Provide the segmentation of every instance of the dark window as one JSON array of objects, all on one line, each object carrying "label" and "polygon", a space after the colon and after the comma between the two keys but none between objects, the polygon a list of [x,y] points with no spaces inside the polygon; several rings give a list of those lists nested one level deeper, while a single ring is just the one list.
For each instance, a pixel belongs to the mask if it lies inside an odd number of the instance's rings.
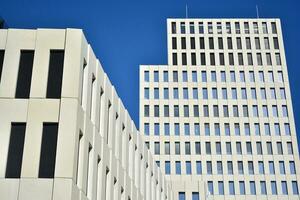
[{"label": "dark window", "polygon": [[181,39],[181,49],[186,49],[186,39],[187,38],[183,37]]},{"label": "dark window", "polygon": [[39,169],[39,178],[53,178],[54,176],[55,170],[56,150],[57,145],[58,127],[58,123],[43,123],[42,143],[41,148],[40,162]]},{"label": "dark window", "polygon": [[173,53],[172,59],[173,63],[173,65],[177,65],[177,53]]},{"label": "dark window", "polygon": [[205,49],[204,37],[200,37],[200,49]]},{"label": "dark window", "polygon": [[195,38],[193,37],[189,39],[191,40],[190,41],[191,49],[195,49]]},{"label": "dark window", "polygon": [[182,65],[187,65],[187,58],[186,53],[182,53]]},{"label": "dark window", "polygon": [[196,54],[195,53],[191,53],[191,63],[192,65],[196,65]]},{"label": "dark window", "polygon": [[4,50],[0,50],[0,81],[1,83],[1,78],[3,66],[4,56],[5,51]]},{"label": "dark window", "polygon": [[60,98],[61,96],[62,81],[63,73],[64,54],[64,50],[50,50],[50,58],[48,76],[47,96],[47,98]]},{"label": "dark window", "polygon": [[172,39],[172,49],[177,49],[177,40],[174,36]]},{"label": "dark window", "polygon": [[228,49],[233,49],[232,42],[232,38],[230,37],[228,37],[227,40]]},{"label": "dark window", "polygon": [[211,65],[215,65],[215,57],[214,53],[210,53],[210,63]]},{"label": "dark window", "polygon": [[172,33],[175,34],[176,32],[176,22],[172,22]]},{"label": "dark window", "polygon": [[214,43],[213,38],[209,38],[209,49],[214,49]]},{"label": "dark window", "polygon": [[6,169],[6,173],[5,177],[8,178],[20,178],[23,154],[24,141],[25,137],[26,124],[24,123],[12,123],[11,126],[11,132],[9,145],[7,163]]},{"label": "dark window", "polygon": [[201,59],[201,65],[206,65],[205,53],[201,53],[200,55]]},{"label": "dark window", "polygon": [[223,40],[220,36],[220,38],[218,38],[218,43],[219,49],[223,49]]},{"label": "dark window", "polygon": [[31,81],[33,64],[34,56],[34,51],[32,50],[21,50],[21,54],[20,58],[18,75],[16,91],[16,98],[29,98],[30,92]]},{"label": "dark window", "polygon": [[225,53],[219,53],[219,57],[220,65],[225,65],[224,54]]}]

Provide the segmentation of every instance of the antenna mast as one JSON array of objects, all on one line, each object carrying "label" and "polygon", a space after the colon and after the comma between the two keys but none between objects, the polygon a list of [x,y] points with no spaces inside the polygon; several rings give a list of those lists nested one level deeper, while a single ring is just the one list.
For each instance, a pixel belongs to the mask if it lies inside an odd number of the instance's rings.
[{"label": "antenna mast", "polygon": [[259,20],[259,12],[258,5],[256,5],[256,11],[257,17]]},{"label": "antenna mast", "polygon": [[188,18],[188,7],[186,3],[186,18]]}]

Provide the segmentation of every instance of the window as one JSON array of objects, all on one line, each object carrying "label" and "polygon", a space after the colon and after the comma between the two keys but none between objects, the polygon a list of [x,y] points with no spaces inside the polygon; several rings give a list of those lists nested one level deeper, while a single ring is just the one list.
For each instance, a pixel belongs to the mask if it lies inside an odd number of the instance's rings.
[{"label": "window", "polygon": [[175,123],[174,126],[175,133],[173,134],[177,135],[180,135],[180,128],[179,123]]},{"label": "window", "polygon": [[215,54],[214,53],[210,53],[210,65],[213,65],[214,67],[215,63]]},{"label": "window", "polygon": [[245,34],[249,34],[250,33],[249,28],[249,23],[248,22],[244,22],[244,30]]},{"label": "window", "polygon": [[223,99],[227,99],[228,98],[227,93],[227,89],[226,88],[222,88],[222,97]]},{"label": "window", "polygon": [[282,194],[284,195],[288,195],[288,193],[287,182],[285,181],[281,181]]},{"label": "window", "polygon": [[159,123],[155,123],[154,126],[154,135],[160,135],[160,130]]},{"label": "window", "polygon": [[164,123],[164,132],[166,136],[170,135],[170,127],[169,123]]},{"label": "window", "polygon": [[178,99],[179,97],[178,88],[174,88],[173,91],[173,97],[174,99]]},{"label": "window", "polygon": [[204,26],[203,22],[199,22],[199,33],[202,34],[204,33]]},{"label": "window", "polygon": [[164,105],[164,117],[169,117],[169,105]]},{"label": "window", "polygon": [[204,37],[200,37],[199,39],[200,43],[200,49],[205,49],[205,46]]},{"label": "window", "polygon": [[294,161],[291,161],[289,162],[290,166],[290,174],[296,174],[296,170],[295,163]]},{"label": "window", "polygon": [[292,155],[293,153],[293,149],[292,142],[287,142],[287,150],[288,154]]},{"label": "window", "polygon": [[192,71],[192,80],[193,82],[197,82],[197,72],[196,71]]},{"label": "window", "polygon": [[242,98],[243,99],[247,99],[247,95],[246,88],[241,88]]},{"label": "window", "polygon": [[227,43],[228,49],[233,49],[232,40],[232,38],[230,37],[227,38]]},{"label": "window", "polygon": [[213,183],[212,181],[208,181],[207,185],[208,187],[208,191],[210,195],[213,195],[214,194],[214,190]]},{"label": "window", "polygon": [[220,65],[224,66],[225,65],[224,54],[225,53],[219,53],[219,59]]},{"label": "window", "polygon": [[189,109],[188,105],[184,105],[184,117],[189,117]]},{"label": "window", "polygon": [[221,142],[216,142],[216,154],[221,155],[222,151],[221,148]]},{"label": "window", "polygon": [[149,135],[150,130],[149,123],[145,123],[144,126],[144,133],[145,135]]},{"label": "window", "polygon": [[192,172],[191,166],[191,162],[190,161],[186,161],[186,174],[190,175]]},{"label": "window", "polygon": [[286,123],[284,124],[285,130],[285,135],[291,135],[290,131],[290,127],[288,123]]},{"label": "window", "polygon": [[154,117],[159,117],[159,105],[154,105]]},{"label": "window", "polygon": [[200,197],[198,192],[192,192],[192,200],[200,200]]},{"label": "window", "polygon": [[255,128],[255,135],[259,136],[260,134],[260,127],[258,123],[256,123],[254,124]]},{"label": "window", "polygon": [[144,88],[144,97],[145,99],[149,99],[149,88]]},{"label": "window", "polygon": [[21,50],[21,52],[19,64],[18,75],[16,89],[15,97],[18,98],[29,98],[30,94],[31,80],[32,76],[32,72],[34,56],[34,51],[32,50]]},{"label": "window", "polygon": [[235,191],[234,182],[233,181],[229,181],[229,195],[235,195]]},{"label": "window", "polygon": [[205,128],[205,135],[208,136],[210,135],[210,127],[208,123],[206,123],[204,124]]},{"label": "window", "polygon": [[230,22],[226,22],[226,33],[231,34],[231,26]]},{"label": "window", "polygon": [[212,37],[210,37],[209,40],[209,49],[214,49],[214,42]]},{"label": "window", "polygon": [[217,22],[217,32],[218,34],[222,34],[222,27],[221,22]]},{"label": "window", "polygon": [[181,22],[180,25],[181,34],[185,34],[186,33],[185,24],[184,22]]},{"label": "window", "polygon": [[187,60],[186,53],[182,53],[182,65],[187,65]]},{"label": "window", "polygon": [[277,34],[277,29],[276,24],[277,23],[273,22],[271,24],[272,29],[272,33],[275,34]]},{"label": "window", "polygon": [[256,195],[256,189],[255,182],[254,181],[250,181],[250,194],[252,195]]},{"label": "window", "polygon": [[190,28],[190,34],[194,34],[195,32],[194,26],[194,22],[190,22],[189,24]]},{"label": "window", "polygon": [[196,135],[200,135],[200,127],[199,123],[195,123],[194,126],[194,134]]},{"label": "window", "polygon": [[246,146],[247,154],[252,155],[252,149],[251,142],[246,142]]},{"label": "window", "polygon": [[9,144],[7,158],[7,160],[5,178],[20,178],[22,165],[23,153],[25,134],[26,128],[26,124],[24,123],[11,123],[11,126]]},{"label": "window", "polygon": [[235,72],[234,71],[230,71],[230,76],[231,82],[235,82],[236,80],[235,76]]},{"label": "window", "polygon": [[215,71],[211,71],[211,80],[212,82],[216,82],[217,81],[216,72]]},{"label": "window", "polygon": [[256,37],[255,40],[255,45],[256,49],[261,49],[260,45],[260,41],[258,37]]},{"label": "window", "polygon": [[183,192],[179,192],[179,200],[185,200],[185,193]]},{"label": "window", "polygon": [[249,65],[253,65],[253,61],[252,54],[251,53],[247,53],[248,66]]},{"label": "window", "polygon": [[222,82],[226,82],[226,75],[225,71],[221,71],[221,80]]},{"label": "window", "polygon": [[202,174],[202,165],[201,161],[196,161],[196,173],[199,174],[197,175]]},{"label": "window", "polygon": [[159,88],[154,88],[154,99],[159,99]]},{"label": "window", "polygon": [[229,65],[232,65],[230,66],[234,65],[234,60],[233,53],[230,53],[228,54],[229,58]]},{"label": "window", "polygon": [[277,190],[277,186],[276,181],[271,181],[271,187],[272,195],[277,195],[278,194]]},{"label": "window", "polygon": [[176,155],[180,155],[180,142],[175,142],[175,153]]},{"label": "window", "polygon": [[211,143],[209,142],[205,142],[206,154],[210,155],[211,153]]},{"label": "window", "polygon": [[254,174],[254,170],[253,161],[248,161],[248,173],[252,175]]},{"label": "window", "polygon": [[297,181],[292,181],[292,185],[293,195],[298,195],[299,193]]},{"label": "window", "polygon": [[154,71],[154,82],[159,82],[159,72],[158,71]]},{"label": "window", "polygon": [[179,109],[178,105],[175,105],[174,108],[174,117],[179,117]]},{"label": "window", "polygon": [[170,162],[171,161],[165,161],[165,174],[169,175],[171,173]]},{"label": "window", "polygon": [[256,142],[257,149],[257,153],[258,155],[262,155],[262,146],[261,142]]},{"label": "window", "polygon": [[183,88],[183,97],[184,99],[188,99],[188,88]]},{"label": "window", "polygon": [[242,155],[242,151],[241,142],[236,142],[236,151],[238,155]]},{"label": "window", "polygon": [[185,135],[190,135],[190,128],[189,123],[185,123],[184,125],[184,129]]},{"label": "window", "polygon": [[163,80],[164,82],[168,82],[169,80],[169,76],[168,78],[169,74],[168,76],[168,71],[164,71],[163,74]]},{"label": "window", "polygon": [[218,187],[219,195],[224,195],[224,185],[223,181],[218,181]]},{"label": "window", "polygon": [[264,174],[265,173],[264,170],[264,165],[263,161],[260,161],[258,162],[259,174]]},{"label": "window", "polygon": [[198,99],[198,89],[197,88],[193,88],[193,99]]},{"label": "window", "polygon": [[207,88],[203,88],[202,91],[203,100],[204,99],[208,99],[208,93]]},{"label": "window", "polygon": [[164,88],[164,99],[169,99],[169,89],[168,88]]},{"label": "window", "polygon": [[185,153],[186,155],[190,155],[191,153],[190,146],[190,142],[185,142]]},{"label": "window", "polygon": [[236,39],[237,45],[237,49],[242,49],[242,45],[241,38],[239,37],[237,38]]},{"label": "window", "polygon": [[177,65],[177,53],[173,53],[172,56],[172,61],[173,65]]},{"label": "window", "polygon": [[226,123],[225,126],[225,134],[226,136],[230,136],[230,127],[228,123]]},{"label": "window", "polygon": [[214,125],[215,129],[215,134],[216,136],[220,136],[220,127],[219,123],[215,123]]},{"label": "window", "polygon": [[186,49],[186,38],[185,37],[181,37],[181,49]]},{"label": "window", "polygon": [[277,144],[277,152],[280,156],[281,155],[283,154],[282,143],[280,142],[275,143]]},{"label": "window", "polygon": [[269,170],[270,174],[275,174],[275,170],[274,163],[273,161],[269,161]]},{"label": "window", "polygon": [[201,76],[202,74],[202,82],[207,82],[207,75],[206,71],[202,71]]},{"label": "window", "polygon": [[239,22],[235,22],[235,26],[236,34],[240,34],[240,23]]},{"label": "window", "polygon": [[234,124],[235,130],[235,135],[238,136],[240,135],[240,125],[237,123]]},{"label": "window", "polygon": [[203,106],[203,111],[204,117],[209,117],[209,113],[208,106],[206,105]]},{"label": "window", "polygon": [[[191,49],[195,49],[195,38],[193,37],[190,38],[190,43]],[[194,53],[194,55],[195,55],[195,54]]]},{"label": "window", "polygon": [[218,97],[217,88],[212,88],[212,97],[213,99],[217,99]]},{"label": "window", "polygon": [[262,66],[263,62],[262,64],[262,57],[261,53],[257,53],[256,56],[257,54],[257,65]]},{"label": "window", "polygon": [[177,49],[177,41],[176,37],[172,37],[172,49]]},{"label": "window", "polygon": [[281,60],[280,53],[275,53],[276,65],[281,65]]},{"label": "window", "polygon": [[246,40],[246,49],[251,49],[251,44],[250,37],[247,37]]},{"label": "window", "polygon": [[231,143],[230,142],[226,142],[226,151],[227,155],[231,155],[232,153]]},{"label": "window", "polygon": [[239,181],[240,195],[245,195],[245,182],[243,181]]},{"label": "window", "polygon": [[176,174],[178,175],[181,174],[181,162],[179,161],[175,161]]},{"label": "window", "polygon": [[227,161],[227,166],[228,174],[231,175],[233,174],[233,165],[232,161]]},{"label": "window", "polygon": [[149,71],[145,71],[144,74],[144,80],[145,82],[149,82]]},{"label": "window", "polygon": [[264,105],[262,106],[263,112],[263,117],[268,117],[268,109],[266,105]]},{"label": "window", "polygon": [[269,40],[266,36],[264,39],[264,43],[265,49],[270,49]]},{"label": "window", "polygon": [[195,154],[200,155],[201,153],[201,147],[200,142],[195,142]]},{"label": "window", "polygon": [[266,34],[268,33],[267,23],[265,22],[263,22],[262,25],[263,33]]},{"label": "window", "polygon": [[172,34],[175,34],[176,32],[176,22],[172,22],[171,25],[172,30]]},{"label": "window", "polygon": [[223,170],[222,163],[221,161],[217,161],[217,173],[219,174],[223,174]]},{"label": "window", "polygon": [[213,29],[212,22],[208,22],[208,33],[211,34],[213,33]]},{"label": "window", "polygon": [[223,40],[220,36],[218,39],[218,45],[219,49],[223,49],[224,48],[223,44]]},{"label": "window", "polygon": [[1,82],[1,77],[3,68],[3,64],[4,58],[5,50],[0,50],[0,80]]},{"label": "window", "polygon": [[199,109],[198,105],[194,105],[193,108],[194,113],[194,117],[199,117]]},{"label": "window", "polygon": [[267,195],[266,184],[266,182],[264,181],[260,181],[261,193],[263,195]]},{"label": "window", "polygon": [[273,117],[278,117],[278,110],[276,105],[271,107],[273,108],[272,109]]},{"label": "window", "polygon": [[154,145],[154,154],[158,155],[159,153],[160,155],[160,146],[159,142],[155,142]]},{"label": "window", "polygon": [[280,174],[285,174],[285,168],[284,161],[279,161],[279,164]]},{"label": "window", "polygon": [[242,53],[238,53],[238,64],[240,65],[244,65],[243,56],[243,54]]},{"label": "window", "polygon": [[58,129],[58,123],[43,123],[43,128],[42,139],[41,150],[39,168],[39,178],[53,178],[54,176],[55,170],[56,150],[57,145]]},{"label": "window", "polygon": [[238,161],[238,170],[239,174],[244,174],[243,162],[242,161]]}]

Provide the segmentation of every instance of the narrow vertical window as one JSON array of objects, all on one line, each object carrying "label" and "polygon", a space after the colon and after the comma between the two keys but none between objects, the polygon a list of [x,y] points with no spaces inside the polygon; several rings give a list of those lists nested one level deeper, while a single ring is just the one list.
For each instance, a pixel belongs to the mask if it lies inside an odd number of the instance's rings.
[{"label": "narrow vertical window", "polygon": [[79,168],[81,164],[81,162],[80,155],[83,143],[82,139],[83,135],[80,129],[78,140],[77,156],[77,160],[76,173],[76,184],[78,184],[79,172]]},{"label": "narrow vertical window", "polygon": [[3,66],[4,57],[5,51],[4,50],[0,50],[0,81],[1,83],[1,78]]},{"label": "narrow vertical window", "polygon": [[18,75],[16,91],[16,98],[29,98],[30,92],[31,81],[32,75],[33,62],[34,56],[34,51],[32,50],[21,50]]},{"label": "narrow vertical window", "polygon": [[11,132],[9,145],[7,162],[6,169],[6,173],[5,178],[20,178],[23,154],[24,142],[25,135],[26,125],[25,123],[12,123],[11,126]]},{"label": "narrow vertical window", "polygon": [[91,193],[90,189],[91,181],[93,177],[92,170],[91,168],[93,167],[92,164],[93,164],[92,155],[91,150],[92,152],[92,147],[90,143],[89,146],[88,152],[87,163],[87,174],[86,185],[86,189],[87,197],[90,198],[91,198]]},{"label": "narrow vertical window", "polygon": [[55,170],[56,150],[57,145],[58,127],[58,123],[43,123],[42,143],[41,148],[40,162],[39,169],[39,178],[53,178],[54,176]]},{"label": "narrow vertical window", "polygon": [[83,61],[82,71],[81,86],[81,97],[80,102],[81,100],[80,104],[83,105],[83,100],[85,91],[85,87],[84,87],[86,80],[85,75],[87,72],[87,67],[86,69],[87,63],[85,59]]},{"label": "narrow vertical window", "polygon": [[62,81],[63,75],[64,52],[64,51],[65,50],[50,50],[50,59],[49,63],[48,80],[47,93],[46,97],[49,98],[60,98],[61,96]]}]

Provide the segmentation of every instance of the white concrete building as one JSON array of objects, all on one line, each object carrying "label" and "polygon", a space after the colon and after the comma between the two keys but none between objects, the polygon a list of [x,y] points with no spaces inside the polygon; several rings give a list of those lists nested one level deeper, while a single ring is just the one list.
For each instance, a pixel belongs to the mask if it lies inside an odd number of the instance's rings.
[{"label": "white concrete building", "polygon": [[144,139],[158,164],[172,185],[175,200],[231,200],[235,199],[244,200],[299,200],[300,169],[299,156],[286,61],[280,19],[167,19],[168,48],[168,65],[155,66],[151,65],[141,65],[140,70],[140,132],[144,134]]},{"label": "white concrete building", "polygon": [[0,36],[0,199],[7,200],[152,200],[172,200],[171,186],[167,184],[163,176],[145,145],[134,124],[92,50],[80,29],[42,29],[32,30],[10,29],[0,29]]}]

